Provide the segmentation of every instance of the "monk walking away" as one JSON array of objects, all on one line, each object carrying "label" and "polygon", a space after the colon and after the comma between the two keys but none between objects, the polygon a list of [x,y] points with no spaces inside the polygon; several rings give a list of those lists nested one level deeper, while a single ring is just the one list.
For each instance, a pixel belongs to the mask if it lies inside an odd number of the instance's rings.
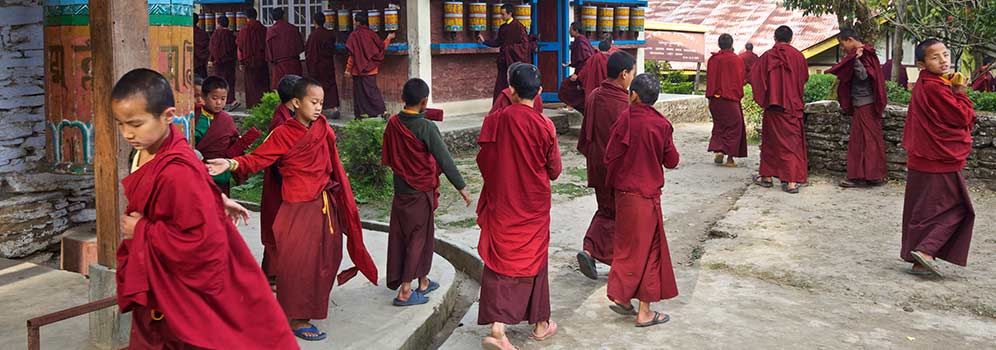
[{"label": "monk walking away", "polygon": [[238,107],[235,95],[237,60],[237,53],[236,38],[234,33],[228,29],[229,22],[227,17],[218,17],[217,21],[218,27],[211,36],[210,43],[210,60],[214,68],[215,75],[223,78],[231,89],[228,89],[227,103],[225,107],[228,110],[232,110]]},{"label": "monk walking away", "polygon": [[497,99],[502,90],[509,86],[509,82],[507,72],[511,64],[516,62],[527,63],[532,63],[532,54],[537,48],[536,42],[529,37],[527,29],[524,25],[513,17],[514,6],[508,2],[501,7],[500,14],[503,23],[493,37],[486,38],[483,33],[478,33],[478,42],[490,47],[499,48],[497,63],[498,72],[494,88],[494,98]]},{"label": "monk walking away", "polygon": [[718,38],[719,51],[712,54],[707,63],[707,82],[706,93],[709,103],[709,108],[713,121],[713,127],[708,151],[715,153],[714,163],[728,167],[736,167],[735,157],[743,158],[747,156],[747,144],[746,129],[741,101],[744,95],[745,73],[744,62],[733,50],[733,36],[724,33]]},{"label": "monk walking away", "polygon": [[296,26],[287,22],[285,10],[281,8],[275,8],[270,11],[271,18],[274,22],[267,30],[265,43],[266,59],[269,63],[271,76],[270,81],[272,85],[271,89],[277,89],[276,85],[283,76],[291,74],[300,76],[304,74],[299,55],[305,51],[304,43]]},{"label": "monk walking away", "polygon": [[877,186],[883,184],[888,173],[882,124],[887,100],[885,80],[881,73],[879,60],[876,54],[874,47],[864,44],[853,29],[845,28],[837,35],[841,46],[847,54],[841,61],[826,72],[837,76],[839,82],[837,90],[839,103],[845,114],[851,116],[850,136],[848,142],[847,165],[847,179],[840,182],[840,187],[851,188]]},{"label": "monk walking away", "polygon": [[312,16],[314,25],[305,45],[306,65],[306,76],[320,82],[326,95],[323,105],[323,110],[331,110],[331,118],[337,120],[340,116],[339,110],[340,102],[336,79],[334,58],[336,41],[336,32],[324,28],[325,18],[323,13],[317,12]]},{"label": "monk walking away", "polygon": [[[392,169],[394,180],[394,197],[392,202],[390,229],[388,241],[387,285],[391,290],[399,289],[393,304],[397,306],[411,306],[428,302],[427,295],[439,287],[438,283],[429,280],[428,275],[430,271],[434,252],[434,212],[438,205],[439,174],[443,173],[460,194],[469,207],[471,197],[437,126],[424,116],[429,97],[429,87],[425,81],[416,78],[408,81],[403,88],[402,95],[405,105],[403,110],[389,119],[385,129],[382,153],[382,163]],[[418,289],[412,289],[412,282],[418,278]]]},{"label": "monk walking away", "polygon": [[607,61],[607,74],[609,78],[602,81],[599,87],[594,90],[586,101],[585,114],[582,124],[577,149],[586,159],[586,164],[588,187],[594,188],[598,206],[583,240],[583,250],[576,255],[582,274],[591,279],[597,279],[596,260],[605,264],[612,265],[616,213],[613,190],[606,184],[607,170],[604,161],[605,148],[609,140],[611,128],[621,114],[628,109],[630,104],[629,93],[630,84],[635,76],[636,59],[628,53],[620,51],[612,54]]},{"label": "monk walking away", "polygon": [[[494,101],[491,109],[488,114],[494,114],[513,104],[512,99],[512,91],[510,87],[506,87]],[[534,101],[533,108],[539,113],[543,113],[543,103],[541,95],[537,95]],[[527,65],[527,63],[516,62],[510,65],[508,72],[510,74],[513,70],[515,68],[521,65]]]},{"label": "monk walking away", "polygon": [[210,35],[204,30],[200,28],[197,24],[199,20],[199,16],[196,14],[193,15],[193,55],[194,75],[202,77],[208,77],[208,72],[207,68],[210,57]]},{"label": "monk walking away", "polygon": [[750,82],[751,70],[753,66],[759,58],[757,54],[753,52],[754,45],[749,41],[745,46],[743,51],[738,55],[741,59],[744,65],[745,71],[745,84]]},{"label": "monk walking away", "polygon": [[[267,139],[250,154],[230,159],[212,159],[207,162],[210,174],[218,174],[230,170],[237,174],[252,174],[277,163],[282,179],[282,191],[283,201],[273,224],[276,249],[277,298],[295,335],[304,340],[315,341],[325,339],[328,335],[311,324],[310,320],[327,318],[329,297],[338,273],[338,284],[343,284],[360,272],[373,284],[377,284],[377,269],[364,245],[358,212],[349,181],[342,166],[335,142],[335,135],[325,117],[321,115],[323,92],[320,84],[312,79],[302,78],[294,86],[294,116],[272,131]],[[344,236],[347,241],[346,249],[354,266],[339,273]]]},{"label": "monk walking away", "polygon": [[[239,140],[240,136],[233,119],[224,109],[229,91],[229,86],[223,78],[216,76],[211,76],[204,80],[202,87],[202,96],[205,96],[205,103],[195,118],[194,142],[195,148],[201,155],[203,159],[209,159],[225,157],[227,150]],[[232,177],[231,172],[225,172],[212,177],[215,183],[224,194],[229,195]]]},{"label": "monk walking away", "polygon": [[[264,247],[264,255],[262,261],[262,268],[272,286],[276,284],[275,262],[276,254],[276,243],[273,233],[273,225],[282,202],[282,179],[278,166],[274,164],[264,169],[262,192],[260,207],[260,222],[261,242]],[[295,113],[294,100],[294,87],[301,77],[296,75],[285,75],[278,83],[277,93],[281,103],[275,109],[268,128],[271,132],[288,120],[292,119]]]},{"label": "monk walking away", "polygon": [[915,58],[920,74],[912,93],[902,143],[908,154],[907,179],[903,216],[901,258],[914,264],[908,272],[915,275],[941,275],[937,258],[961,266],[966,266],[973,230],[975,213],[962,171],[972,148],[971,132],[976,121],[973,103],[966,94],[967,79],[959,73],[952,73],[950,53],[943,43],[935,39],[927,39],[915,47]]},{"label": "monk walking away", "polygon": [[575,75],[584,92],[584,99],[587,101],[593,91],[598,88],[603,81],[608,78],[607,69],[608,58],[615,52],[612,46],[611,36],[607,38],[603,37],[603,39],[598,46],[599,52],[593,55],[588,59],[583,68],[577,71]]},{"label": "monk walking away", "polygon": [[762,120],[761,150],[759,175],[753,178],[754,183],[760,186],[769,188],[773,186],[773,178],[780,179],[782,191],[792,194],[799,194],[799,185],[808,182],[808,156],[806,148],[803,120],[804,103],[803,94],[805,84],[808,79],[808,66],[802,53],[791,45],[793,33],[788,26],[779,26],[774,33],[776,44],[763,54],[752,69],[751,83],[755,102],[764,109]]},{"label": "monk walking away", "polygon": [[264,93],[270,91],[270,79],[266,56],[266,38],[267,28],[257,20],[258,14],[255,8],[250,7],[245,10],[248,21],[239,32],[236,38],[236,42],[238,49],[238,59],[244,73],[245,95],[246,108],[250,108],[257,105],[261,100]]},{"label": "monk walking away", "polygon": [[547,268],[550,236],[551,181],[559,177],[562,167],[559,148],[553,123],[546,117],[532,108],[533,101],[542,91],[538,69],[532,65],[520,65],[509,74],[514,104],[485,118],[478,141],[481,148],[476,159],[484,182],[477,209],[478,224],[481,228],[478,250],[484,264],[481,282],[478,323],[482,325],[491,325],[491,333],[481,342],[484,348],[490,350],[515,350],[506,335],[505,325],[526,321],[535,326],[531,336],[536,341],[544,341],[557,333],[557,324],[550,319],[550,294]]},{"label": "monk walking away", "polygon": [[379,35],[368,27],[369,21],[366,12],[361,12],[354,15],[354,30],[348,37],[345,45],[348,52],[348,56],[345,71],[346,78],[352,77],[354,98],[354,115],[356,119],[385,116],[386,112],[385,102],[376,78],[379,73],[379,69],[385,58],[386,48],[395,37],[395,33],[389,33],[385,39],[380,39]]},{"label": "monk walking away", "polygon": [[170,124],[176,114],[172,87],[161,74],[147,69],[136,69],[124,75],[113,87],[111,109],[121,135],[135,150],[131,172],[122,182],[128,203],[121,221],[123,240],[118,250],[117,293],[120,312],[132,312],[130,349],[298,349],[280,309],[251,253],[230,219],[247,221],[248,212],[219,192],[179,129]]}]

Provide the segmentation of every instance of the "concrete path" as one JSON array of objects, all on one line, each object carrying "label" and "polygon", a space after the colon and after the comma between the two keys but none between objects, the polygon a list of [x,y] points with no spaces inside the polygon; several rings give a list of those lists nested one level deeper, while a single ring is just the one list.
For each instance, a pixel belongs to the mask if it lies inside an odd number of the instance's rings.
[{"label": "concrete path", "polygon": [[[0,258],[0,315],[0,349],[25,349],[27,345],[26,321],[32,318],[87,303],[88,293],[88,280],[80,274],[53,269],[45,266]],[[77,317],[40,328],[42,349],[79,349],[85,347],[89,331],[88,319],[84,317]]]}]

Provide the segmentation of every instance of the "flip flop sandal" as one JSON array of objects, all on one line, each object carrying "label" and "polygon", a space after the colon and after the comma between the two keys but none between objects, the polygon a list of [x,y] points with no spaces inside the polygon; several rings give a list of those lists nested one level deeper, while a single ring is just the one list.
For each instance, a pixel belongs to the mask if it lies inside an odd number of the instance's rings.
[{"label": "flip flop sandal", "polygon": [[864,182],[856,182],[849,180],[844,180],[839,183],[839,187],[846,188],[861,188],[868,187],[868,185]]},{"label": "flip flop sandal", "polygon": [[[298,329],[293,331],[294,335],[297,337],[307,341],[319,341],[324,339],[327,337],[327,333],[318,331],[317,327],[312,325],[311,327]],[[316,334],[309,336],[304,333],[311,333]]]},{"label": "flip flop sandal", "polygon": [[550,321],[545,334],[541,336],[537,336],[535,333],[531,334],[531,338],[536,341],[543,341],[551,337],[557,333],[558,327],[555,321]]},{"label": "flip flop sandal", "polygon": [[724,167],[733,168],[737,167],[737,163],[733,162],[725,162],[727,163],[723,163],[723,165]]},{"label": "flip flop sandal", "polygon": [[930,260],[917,251],[912,251],[911,254],[914,258],[918,262],[925,267],[932,273],[938,277],[943,277],[940,271],[939,266],[936,261]]},{"label": "flip flop sandal", "polygon": [[717,164],[723,164],[724,162],[725,156],[722,154],[716,154],[716,156],[714,158],[714,163]]},{"label": "flip flop sandal", "polygon": [[792,189],[788,188],[788,183],[783,182],[782,184],[781,182],[781,187],[784,192],[791,194],[798,194],[800,185],[798,184],[797,183],[796,188]]},{"label": "flip flop sandal", "polygon": [[503,338],[504,342],[494,337],[489,336],[484,338],[482,342],[482,348],[485,350],[518,350],[518,348],[511,345],[507,337]]},{"label": "flip flop sandal", "polygon": [[877,180],[875,181],[866,181],[867,185],[870,187],[876,187],[881,186],[887,183],[887,181],[885,180]]},{"label": "flip flop sandal", "polygon": [[429,302],[429,298],[425,296],[420,292],[413,290],[411,295],[406,302],[396,298],[393,301],[393,305],[401,307],[407,306],[411,306],[425,304]]},{"label": "flip flop sandal", "polygon": [[[655,311],[654,318],[650,321],[643,323],[636,323],[636,327],[642,328],[656,325],[666,323],[670,320],[670,316],[666,314],[661,314]],[[664,316],[663,319],[659,318],[660,314]]]},{"label": "flip flop sandal", "polygon": [[439,288],[440,286],[439,284],[431,280],[429,280],[427,288],[424,290],[418,290],[419,294],[426,295],[435,290]]},{"label": "flip flop sandal", "polygon": [[639,314],[636,309],[632,304],[628,305],[621,304],[613,302],[613,305],[608,306],[610,309],[620,315],[627,316],[635,316]]},{"label": "flip flop sandal", "polygon": [[593,280],[597,280],[598,277],[594,259],[585,251],[582,251],[577,254],[577,258],[580,268],[580,272],[585,276]]},{"label": "flip flop sandal", "polygon": [[753,178],[753,182],[754,184],[764,188],[769,188],[773,187],[773,181],[762,181],[763,177],[759,175]]},{"label": "flip flop sandal", "polygon": [[911,275],[916,276],[926,276],[933,275],[933,272],[928,269],[929,270],[915,270],[911,268],[907,269],[905,269],[905,272]]}]

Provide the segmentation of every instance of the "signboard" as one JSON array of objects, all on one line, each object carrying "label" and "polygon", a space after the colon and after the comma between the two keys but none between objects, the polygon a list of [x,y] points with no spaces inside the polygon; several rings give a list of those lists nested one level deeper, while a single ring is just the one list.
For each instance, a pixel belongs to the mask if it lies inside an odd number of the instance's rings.
[{"label": "signboard", "polygon": [[680,62],[695,63],[700,62],[704,63],[706,59],[705,40],[705,33],[693,32],[667,31],[654,31],[649,29],[645,32],[646,42],[645,51],[646,59],[674,62]]}]

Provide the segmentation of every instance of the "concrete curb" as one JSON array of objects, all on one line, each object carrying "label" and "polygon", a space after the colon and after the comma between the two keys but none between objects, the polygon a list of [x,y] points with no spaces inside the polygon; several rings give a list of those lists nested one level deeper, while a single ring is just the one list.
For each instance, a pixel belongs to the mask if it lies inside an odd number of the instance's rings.
[{"label": "concrete curb", "polygon": [[[465,273],[478,282],[483,271],[483,261],[472,247],[468,247],[460,243],[451,241],[437,236],[435,239],[435,253],[440,255],[458,270]],[[389,224],[383,222],[371,220],[360,220],[364,229],[383,232],[389,232]]]}]

